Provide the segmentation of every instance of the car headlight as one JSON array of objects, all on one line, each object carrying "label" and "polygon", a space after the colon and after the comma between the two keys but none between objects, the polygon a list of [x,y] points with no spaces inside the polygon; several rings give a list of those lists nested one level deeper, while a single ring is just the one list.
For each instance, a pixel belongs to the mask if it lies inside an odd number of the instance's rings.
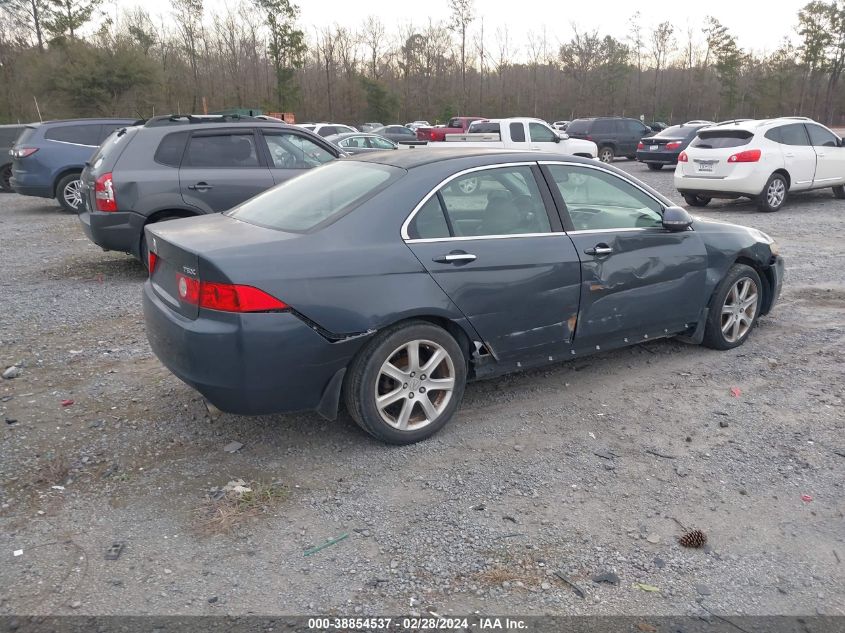
[{"label": "car headlight", "polygon": [[773,238],[767,234],[757,229],[749,228],[749,231],[754,238],[759,241],[768,245],[769,245],[771,253],[774,255],[779,255],[779,246]]}]

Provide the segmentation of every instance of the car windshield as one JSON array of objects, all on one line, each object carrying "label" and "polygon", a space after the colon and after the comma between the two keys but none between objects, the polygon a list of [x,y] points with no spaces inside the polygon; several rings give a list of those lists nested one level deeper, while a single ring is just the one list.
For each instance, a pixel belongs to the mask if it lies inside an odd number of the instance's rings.
[{"label": "car windshield", "polygon": [[328,224],[382,190],[405,173],[402,169],[381,164],[352,161],[338,161],[309,171],[251,199],[226,214],[237,219],[268,228],[290,232],[306,232]]}]

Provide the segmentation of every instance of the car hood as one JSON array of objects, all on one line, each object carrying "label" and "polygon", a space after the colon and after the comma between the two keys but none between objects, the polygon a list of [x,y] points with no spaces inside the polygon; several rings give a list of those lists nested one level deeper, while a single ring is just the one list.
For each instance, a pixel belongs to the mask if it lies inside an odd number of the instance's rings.
[{"label": "car hood", "polygon": [[597,146],[594,142],[583,139],[576,138],[570,136],[570,138],[560,142],[565,148],[567,153],[572,154],[588,154],[595,158],[597,155]]},{"label": "car hood", "polygon": [[757,262],[762,268],[770,265],[773,255],[777,252],[776,241],[772,237],[758,229],[716,220],[693,216],[693,228],[701,237],[710,255],[711,264],[715,259],[728,258],[735,260],[741,257],[747,258]]}]

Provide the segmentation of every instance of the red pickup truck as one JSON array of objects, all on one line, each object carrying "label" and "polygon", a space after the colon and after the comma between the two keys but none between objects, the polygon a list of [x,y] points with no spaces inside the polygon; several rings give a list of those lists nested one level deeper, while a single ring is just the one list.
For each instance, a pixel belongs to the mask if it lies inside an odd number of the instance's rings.
[{"label": "red pickup truck", "polygon": [[421,127],[416,130],[418,140],[427,141],[443,141],[447,134],[461,134],[466,133],[471,123],[475,121],[484,119],[484,117],[472,116],[456,117],[451,118],[445,127]]}]

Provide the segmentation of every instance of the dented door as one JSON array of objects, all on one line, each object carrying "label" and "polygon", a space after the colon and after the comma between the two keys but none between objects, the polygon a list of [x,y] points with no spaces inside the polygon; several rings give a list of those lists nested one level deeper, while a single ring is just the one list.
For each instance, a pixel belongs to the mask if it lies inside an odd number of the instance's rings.
[{"label": "dented door", "polygon": [[575,338],[576,348],[594,350],[596,346],[615,347],[668,333],[678,333],[697,321],[701,310],[707,303],[705,292],[706,252],[702,241],[694,231],[675,233],[656,228],[613,231],[571,232],[570,236],[582,259],[581,305]]}]

